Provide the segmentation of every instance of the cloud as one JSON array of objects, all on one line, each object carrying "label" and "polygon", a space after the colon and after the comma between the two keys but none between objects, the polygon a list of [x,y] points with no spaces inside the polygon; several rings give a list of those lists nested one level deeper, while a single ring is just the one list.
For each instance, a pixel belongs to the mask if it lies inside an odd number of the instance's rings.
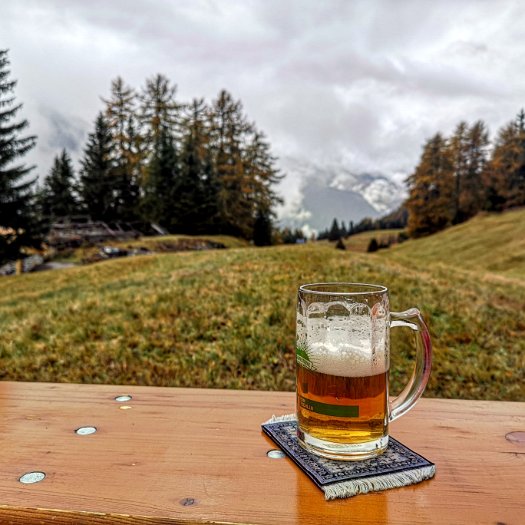
[{"label": "cloud", "polygon": [[[46,173],[57,148],[69,147],[78,161],[82,144],[102,103],[99,96],[107,96],[111,80],[120,74],[129,85],[139,88],[149,76],[161,71],[178,84],[178,95],[183,101],[202,96],[211,99],[224,87],[243,102],[246,113],[267,134],[276,155],[320,163],[339,163],[354,171],[379,171],[400,181],[418,161],[423,141],[438,130],[449,134],[460,120],[485,119],[493,135],[524,105],[525,81],[525,42],[521,37],[525,5],[509,0],[378,1],[256,0],[241,3],[233,0],[93,0],[88,3],[65,0],[2,0],[0,7],[0,47],[10,47],[13,77],[19,80],[16,94],[39,142],[29,161]],[[290,201],[300,197],[300,180],[294,175],[284,186]]]}]

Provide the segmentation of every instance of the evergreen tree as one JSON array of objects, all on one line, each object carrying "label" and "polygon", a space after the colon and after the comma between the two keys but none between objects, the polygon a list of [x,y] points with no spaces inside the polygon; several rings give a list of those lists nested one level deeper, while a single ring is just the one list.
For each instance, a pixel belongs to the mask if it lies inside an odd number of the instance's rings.
[{"label": "evergreen tree", "polygon": [[272,223],[271,219],[269,215],[265,215],[263,212],[259,212],[255,220],[253,232],[253,241],[256,246],[270,246],[272,243]]},{"label": "evergreen tree", "polygon": [[449,145],[454,179],[453,214],[452,224],[456,224],[465,220],[464,215],[460,207],[460,197],[463,192],[463,188],[464,182],[467,176],[468,164],[468,149],[467,140],[468,126],[466,122],[462,121],[457,126],[453,135],[450,140]]},{"label": "evergreen tree", "polygon": [[7,50],[0,50],[0,261],[19,258],[23,249],[29,247],[39,247],[41,242],[41,225],[33,215],[32,208],[34,201],[33,191],[35,180],[27,180],[26,177],[32,168],[15,162],[24,156],[35,144],[36,136],[19,136],[28,125],[28,120],[13,121],[22,105],[16,105],[13,93],[17,81],[9,80],[9,76]]},{"label": "evergreen tree", "polygon": [[470,129],[465,122],[460,122],[456,128],[454,135],[451,137],[449,145],[453,167],[455,184],[454,191],[454,212],[453,225],[462,222],[470,218],[483,208],[485,197],[483,174],[487,160],[487,150],[489,143],[488,134],[485,124],[481,121],[477,121]]},{"label": "evergreen tree", "polygon": [[273,206],[283,202],[272,189],[273,185],[283,178],[275,167],[276,158],[271,155],[270,146],[263,133],[255,130],[249,138],[243,152],[244,164],[244,173],[243,175],[244,183],[242,187],[243,197],[250,211],[246,222],[254,224],[258,217],[264,217],[265,220],[270,222],[270,231],[271,229],[271,222],[274,217]]},{"label": "evergreen tree", "polygon": [[75,215],[80,209],[74,194],[74,174],[70,158],[65,149],[61,153],[55,157],[53,165],[49,174],[44,181],[39,197],[42,215],[52,219],[65,216]]},{"label": "evergreen tree", "polygon": [[472,217],[482,210],[485,202],[485,193],[484,175],[488,160],[489,136],[486,126],[483,121],[479,120],[472,125],[468,130],[466,137],[467,153],[467,168],[465,172],[459,199],[460,219],[465,220]]},{"label": "evergreen tree", "polygon": [[119,192],[119,181],[114,177],[113,150],[113,141],[110,128],[103,114],[99,113],[95,122],[95,130],[88,137],[88,141],[81,164],[79,191],[80,198],[85,212],[89,214],[93,220],[99,220],[110,221],[118,219],[118,208],[116,198]]},{"label": "evergreen tree", "polygon": [[525,204],[525,112],[521,110],[515,121],[508,124],[499,131],[486,177],[488,206],[489,210],[501,210]]},{"label": "evergreen tree", "polygon": [[271,187],[282,177],[275,167],[275,159],[270,152],[270,147],[263,134],[259,132],[247,120],[243,113],[241,102],[233,100],[231,95],[223,89],[213,104],[209,115],[210,145],[213,161],[214,181],[217,187],[217,214],[215,222],[215,231],[244,237],[248,239],[252,239],[255,221],[259,214],[271,219],[273,214],[272,206],[281,201]]},{"label": "evergreen tree", "polygon": [[379,249],[379,244],[376,238],[372,238],[369,242],[367,249],[368,254],[369,253],[372,253],[378,251]]},{"label": "evergreen tree", "polygon": [[126,85],[120,76],[111,83],[111,97],[107,100],[103,100],[106,104],[106,114],[107,122],[111,132],[113,145],[112,149],[113,163],[112,175],[115,179],[115,198],[116,216],[122,220],[133,220],[138,218],[139,186],[144,154],[141,137],[137,130],[136,113],[136,95],[133,89]]},{"label": "evergreen tree", "polygon": [[176,200],[177,178],[177,153],[173,138],[169,130],[164,127],[158,136],[151,159],[146,169],[146,177],[143,189],[144,193],[142,203],[144,216],[149,220],[159,224],[171,231],[177,227],[177,219],[174,213],[174,204]]},{"label": "evergreen tree", "polygon": [[218,186],[217,202],[218,210],[216,226],[218,232],[250,238],[253,231],[253,222],[250,203],[246,197],[248,180],[244,178],[244,167],[242,149],[243,141],[247,134],[251,133],[252,129],[243,115],[241,103],[234,101],[229,93],[223,90],[213,103],[210,118],[211,146],[213,154],[213,164]]},{"label": "evergreen tree", "polygon": [[455,213],[455,207],[454,196],[455,186],[453,164],[450,151],[442,134],[438,133],[426,142],[420,161],[414,172],[407,180],[409,188],[409,196],[406,202],[406,206],[409,212],[408,225],[409,234],[414,237],[430,234],[445,228],[452,223]]},{"label": "evergreen tree", "polygon": [[329,232],[328,239],[330,241],[336,241],[341,237],[340,230],[337,219],[335,218],[334,218]]},{"label": "evergreen tree", "polygon": [[202,99],[195,99],[186,109],[182,125],[182,133],[180,157],[180,172],[176,185],[177,198],[174,204],[174,214],[177,224],[177,231],[193,234],[213,231],[213,223],[218,213],[218,186],[213,164],[207,115],[208,109]]}]

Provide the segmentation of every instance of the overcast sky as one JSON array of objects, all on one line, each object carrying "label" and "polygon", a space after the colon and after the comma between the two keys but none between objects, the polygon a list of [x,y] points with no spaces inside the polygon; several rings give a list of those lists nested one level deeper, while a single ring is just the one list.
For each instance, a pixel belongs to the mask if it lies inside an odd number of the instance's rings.
[{"label": "overcast sky", "polygon": [[417,163],[423,141],[438,130],[449,133],[462,118],[470,122],[480,118],[486,120],[492,135],[525,105],[525,1],[418,0],[365,1],[277,0],[0,0],[0,48],[10,48],[12,78],[19,80],[15,93],[39,142],[28,161],[36,163],[40,174],[47,172],[54,155],[64,146],[78,159],[97,112],[102,108],[101,96],[108,96],[111,80],[120,74],[128,84],[140,89],[147,77],[163,72],[178,85],[178,97],[183,102],[195,97],[213,98],[224,87],[243,102],[246,114],[267,134],[276,155],[324,163],[344,163],[349,170],[379,171],[399,179]]}]

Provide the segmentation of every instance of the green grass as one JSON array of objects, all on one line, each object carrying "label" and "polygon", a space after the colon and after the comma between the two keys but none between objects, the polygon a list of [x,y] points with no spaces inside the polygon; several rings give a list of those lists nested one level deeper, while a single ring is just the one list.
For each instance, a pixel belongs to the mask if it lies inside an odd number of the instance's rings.
[{"label": "green grass", "polygon": [[344,243],[347,249],[350,250],[363,253],[367,252],[367,249],[372,238],[376,239],[378,243],[387,242],[391,239],[397,240],[398,234],[404,230],[401,229],[391,229],[387,230],[380,230],[363,232],[351,236],[344,240]]},{"label": "green grass", "polygon": [[448,229],[438,234],[416,240],[411,240],[401,245],[392,247],[395,259],[410,265],[412,260],[415,264],[423,265],[439,263],[464,269],[495,273],[504,276],[525,279],[525,209],[517,209],[500,214],[492,214],[480,215],[467,222]]},{"label": "green grass", "polygon": [[[303,282],[340,280],[382,283],[390,288],[393,311],[418,306],[427,318],[434,345],[434,368],[426,395],[457,398],[525,400],[524,382],[525,330],[525,272],[507,267],[487,272],[482,255],[465,265],[456,263],[448,242],[461,244],[453,229],[428,239],[413,241],[372,255],[337,250],[327,243],[275,247],[162,254],[107,261],[88,266],[0,279],[1,378],[13,380],[86,382],[99,383],[294,390],[294,347],[296,287]],[[400,391],[413,364],[413,343],[407,329],[392,330],[392,393]],[[472,224],[479,236],[507,221],[508,214],[475,219]],[[508,242],[513,246],[517,244],[525,215],[516,214],[514,235]],[[443,257],[435,257],[430,246],[438,242],[442,235]],[[465,238],[472,239],[468,225],[461,225]],[[498,258],[487,249],[490,266]],[[499,251],[510,252],[512,247],[501,245]]]}]

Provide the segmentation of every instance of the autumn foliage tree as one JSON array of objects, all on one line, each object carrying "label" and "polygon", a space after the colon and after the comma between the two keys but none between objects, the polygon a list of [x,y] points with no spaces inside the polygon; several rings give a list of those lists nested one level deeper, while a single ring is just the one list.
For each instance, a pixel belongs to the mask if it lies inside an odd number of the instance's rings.
[{"label": "autumn foliage tree", "polygon": [[488,131],[484,122],[479,120],[469,127],[466,122],[460,122],[449,140],[438,133],[425,144],[421,159],[413,174],[407,180],[409,195],[405,205],[409,212],[408,227],[409,234],[415,237],[433,233],[450,225],[459,223],[469,219],[481,211],[499,211],[525,205],[525,111],[521,110],[515,119],[500,129],[491,150]]},{"label": "autumn foliage tree", "polygon": [[497,211],[523,205],[525,204],[525,113],[522,109],[515,119],[500,130],[497,137],[486,177],[486,184],[488,192],[488,208]]},{"label": "autumn foliage tree", "polygon": [[453,159],[446,140],[441,134],[438,133],[428,140],[424,146],[420,162],[413,173],[407,180],[409,195],[406,204],[409,214],[407,227],[410,235],[416,237],[436,232],[452,224],[455,212],[455,202],[454,193],[455,187],[453,163]]}]

